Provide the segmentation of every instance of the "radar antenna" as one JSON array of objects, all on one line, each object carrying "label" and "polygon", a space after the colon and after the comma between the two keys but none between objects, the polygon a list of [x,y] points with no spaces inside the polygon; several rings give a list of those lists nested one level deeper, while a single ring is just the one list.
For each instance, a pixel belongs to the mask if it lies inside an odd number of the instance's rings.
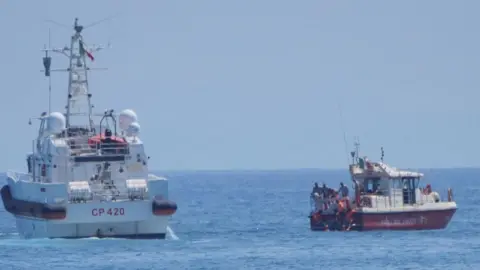
[{"label": "radar antenna", "polygon": [[[88,120],[87,127],[89,131],[94,131],[94,128],[91,99],[92,95],[89,91],[88,71],[94,70],[87,65],[87,57],[92,63],[95,59],[93,53],[101,50],[107,47],[100,45],[87,46],[82,35],[83,26],[78,23],[78,18],[75,18],[73,27],[74,33],[71,37],[70,46],[61,48],[44,48],[45,56],[43,60],[45,76],[49,77],[49,112],[51,112],[51,81],[50,74],[54,71],[65,71],[69,73],[66,111],[65,115],[66,119],[66,129],[70,128],[72,124],[72,116],[86,116]],[[51,58],[48,52],[54,52],[59,53],[65,56],[69,59],[69,65],[67,69],[51,69]],[[85,122],[79,125],[85,127]],[[101,69],[105,70],[105,68],[96,68],[96,70]],[[100,22],[89,25],[92,26]],[[50,30],[49,32],[49,41],[50,39]],[[86,102],[85,106],[81,105]]]},{"label": "radar antenna", "polygon": [[358,136],[357,138],[356,136],[354,139],[354,151],[351,152],[352,162],[354,164],[358,162],[359,150],[360,145]]},{"label": "radar antenna", "polygon": [[[49,53],[45,45],[44,47],[45,53],[45,57],[43,57],[43,63],[45,70],[44,70],[46,78],[47,76],[49,80],[49,95],[48,100],[49,108],[48,112],[50,115],[51,111],[51,78],[50,74],[51,62],[51,58],[48,53]],[[49,48],[51,45],[51,32],[49,28]]]}]

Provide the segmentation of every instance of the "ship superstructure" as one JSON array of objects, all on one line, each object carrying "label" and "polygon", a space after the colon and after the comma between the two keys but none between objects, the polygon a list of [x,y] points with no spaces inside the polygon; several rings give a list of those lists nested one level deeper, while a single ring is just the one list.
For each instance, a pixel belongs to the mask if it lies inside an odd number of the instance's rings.
[{"label": "ship superstructure", "polygon": [[[38,134],[32,145],[32,153],[27,156],[28,173],[7,172],[7,184],[1,190],[2,199],[6,210],[15,216],[17,228],[20,234],[27,238],[77,238],[86,237],[165,238],[169,218],[177,210],[177,205],[168,199],[168,180],[149,173],[148,160],[143,143],[139,137],[140,127],[136,113],[132,110],[126,109],[117,114],[111,108],[100,114],[94,114],[88,82],[88,61],[94,61],[93,53],[102,49],[101,45],[88,47],[82,35],[83,28],[75,18],[74,33],[71,37],[70,46],[60,49],[46,48],[43,60],[45,76],[50,76],[53,71],[66,71],[68,75],[67,102],[64,113],[54,112],[45,112],[37,118],[40,122]],[[50,52],[55,52],[68,56],[69,64],[67,69],[52,70]]]}]

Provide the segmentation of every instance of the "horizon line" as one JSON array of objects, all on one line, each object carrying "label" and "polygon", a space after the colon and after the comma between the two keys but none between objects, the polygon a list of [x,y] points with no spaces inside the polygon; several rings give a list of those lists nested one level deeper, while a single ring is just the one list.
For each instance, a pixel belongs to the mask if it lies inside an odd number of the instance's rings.
[{"label": "horizon line", "polygon": [[[207,173],[246,172],[282,172],[305,171],[343,171],[348,172],[348,168],[304,168],[298,167],[300,168],[243,168],[221,169],[148,169],[149,173],[153,172],[172,173]],[[480,166],[477,167],[473,166],[457,166],[453,167],[429,167],[409,168],[407,167],[399,169],[403,170],[424,171],[433,170],[457,170],[461,169],[468,170],[480,170]],[[4,174],[11,170],[2,170],[0,173]]]},{"label": "horizon line", "polygon": [[[344,170],[348,172],[348,168],[310,168],[305,168],[243,168],[221,169],[151,169],[148,171],[155,172],[187,172],[191,173],[196,172],[273,172],[296,171],[342,171]],[[429,170],[443,170],[466,169],[480,169],[480,167],[468,166],[456,166],[454,167],[428,167],[420,168],[422,167],[416,168],[402,168],[402,170],[418,170],[422,171]]]}]

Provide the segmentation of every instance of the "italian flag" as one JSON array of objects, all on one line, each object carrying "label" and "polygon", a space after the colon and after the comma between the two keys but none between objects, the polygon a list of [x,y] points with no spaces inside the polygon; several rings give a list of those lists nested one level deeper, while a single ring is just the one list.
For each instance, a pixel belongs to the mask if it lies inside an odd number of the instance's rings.
[{"label": "italian flag", "polygon": [[86,49],[84,48],[86,47],[84,43],[82,42],[84,41],[79,41],[80,50],[80,54],[82,55],[85,54],[89,57],[91,61],[94,61],[94,58],[92,54]]}]

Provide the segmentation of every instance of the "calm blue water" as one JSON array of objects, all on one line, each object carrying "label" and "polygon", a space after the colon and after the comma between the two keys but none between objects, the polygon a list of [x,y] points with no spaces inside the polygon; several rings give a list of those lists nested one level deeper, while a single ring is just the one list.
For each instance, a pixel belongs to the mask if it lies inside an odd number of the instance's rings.
[{"label": "calm blue water", "polygon": [[169,235],[168,240],[127,240],[105,239],[61,240],[22,240],[15,232],[13,218],[0,207],[0,269],[220,269],[430,269],[480,269],[479,205],[480,201],[480,169],[428,170],[425,182],[429,182],[445,196],[447,187],[451,185],[460,208],[447,229],[442,231],[400,232],[310,232],[308,223],[309,193],[314,181],[324,182],[337,188],[339,181],[349,182],[347,171],[320,171],[312,170],[277,172],[226,172],[176,173],[166,174],[171,178],[170,185],[171,198],[177,201],[179,208],[170,225],[178,239]]}]

